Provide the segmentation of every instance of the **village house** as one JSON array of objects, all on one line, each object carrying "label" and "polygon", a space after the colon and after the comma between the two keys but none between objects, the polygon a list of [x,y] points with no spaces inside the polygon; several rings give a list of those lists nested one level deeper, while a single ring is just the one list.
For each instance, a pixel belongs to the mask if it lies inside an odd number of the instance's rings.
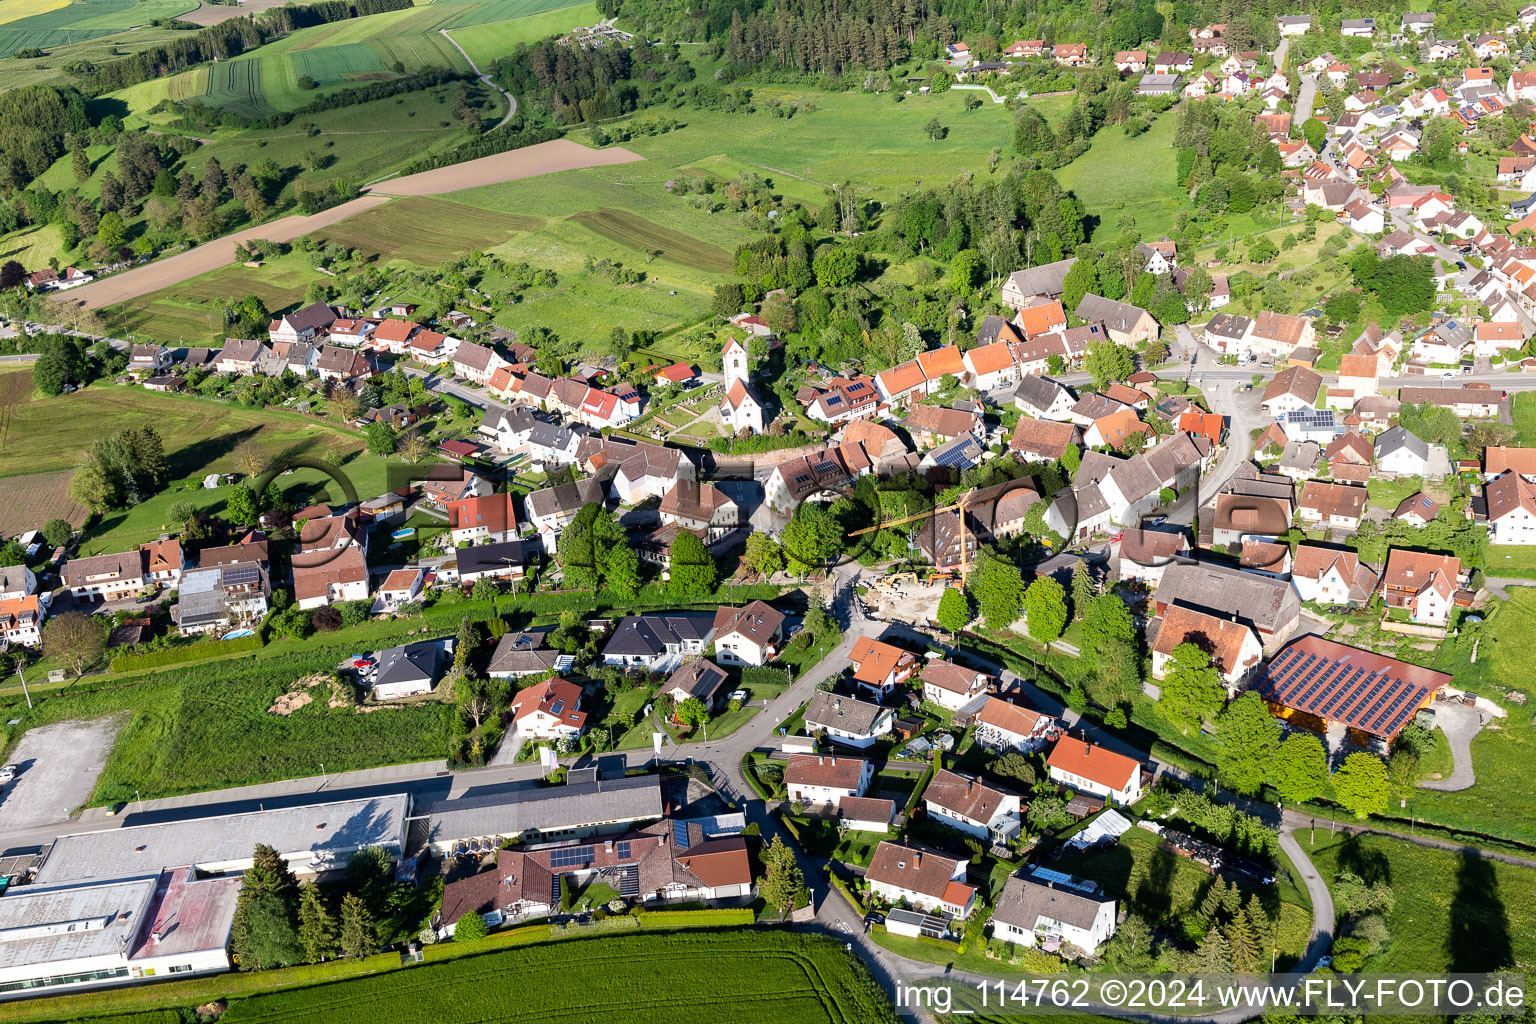
[{"label": "village house", "polygon": [[689,656],[701,654],[714,635],[713,615],[686,613],[648,613],[627,616],[614,626],[601,652],[602,664],[627,669],[639,668],[649,671],[671,671]]},{"label": "village house", "polygon": [[1421,528],[1436,518],[1440,509],[1439,504],[1420,491],[1401,500],[1393,512],[1392,518],[1403,522],[1415,528]]},{"label": "village house", "polygon": [[1290,412],[1313,409],[1322,384],[1322,376],[1304,367],[1288,367],[1275,375],[1266,387],[1261,398],[1260,407],[1263,412],[1278,419]]},{"label": "village house", "polygon": [[1111,804],[1121,806],[1133,804],[1141,797],[1141,766],[1139,762],[1068,734],[1057,741],[1047,760],[1050,779],[1058,784],[1105,799]]},{"label": "village house", "polygon": [[294,557],[292,570],[295,605],[301,609],[312,609],[335,603],[366,600],[369,596],[368,570],[362,547],[348,545],[336,549],[299,554]]},{"label": "village house", "polygon": [[1015,703],[990,695],[975,716],[975,741],[986,749],[997,752],[1031,753],[1044,745],[1059,729],[1056,719]]},{"label": "village house", "polygon": [[994,683],[993,677],[984,672],[962,667],[951,662],[933,658],[922,667],[923,699],[952,712],[961,710],[978,696],[988,691]]},{"label": "village house", "polygon": [[1192,644],[1206,653],[1217,668],[1230,695],[1236,695],[1261,664],[1263,648],[1253,630],[1237,622],[1222,619],[1190,608],[1172,607],[1162,619],[1155,639],[1152,644],[1152,673],[1155,680],[1164,678],[1176,648],[1183,644]]},{"label": "village house", "polygon": [[580,708],[583,692],[581,687],[561,677],[553,677],[518,691],[514,696],[510,707],[512,735],[523,740],[555,740],[578,737],[585,730],[587,715]]},{"label": "village house", "polygon": [[895,710],[851,697],[817,689],[806,706],[803,718],[806,732],[811,735],[823,733],[834,742],[861,749],[868,748],[881,737],[889,734],[895,725]]},{"label": "village house", "polygon": [[1088,293],[1081,299],[1075,313],[1082,320],[1103,322],[1110,338],[1120,344],[1133,347],[1141,342],[1156,339],[1160,328],[1156,321],[1149,312],[1136,306]]},{"label": "village house", "polygon": [[144,552],[138,548],[128,552],[68,559],[59,570],[62,587],[73,597],[90,601],[109,602],[135,596],[150,585],[144,570]]},{"label": "village house", "polygon": [[1493,478],[1484,486],[1489,532],[1489,543],[1501,545],[1525,545],[1536,544],[1536,486],[1519,473],[1511,469]]},{"label": "village house", "polygon": [[[723,698],[730,688],[730,678],[725,671],[709,659],[701,657],[688,662],[674,672],[661,686],[660,695],[669,697],[676,707],[691,699],[698,699],[711,715],[722,710]],[[674,709],[673,721],[679,720]]]},{"label": "village house", "polygon": [[814,754],[792,754],[784,771],[784,779],[788,801],[818,810],[837,810],[841,799],[846,796],[858,797],[864,794],[873,776],[873,764],[869,761],[855,757]]},{"label": "village house", "polygon": [[1351,532],[1358,529],[1368,496],[1365,488],[1310,480],[1305,483],[1298,506],[1298,513],[1303,523],[1341,529]]},{"label": "village house", "polygon": [[518,535],[518,526],[511,492],[502,492],[469,497],[448,503],[445,508],[451,539],[455,544],[466,542],[477,544],[514,540]]},{"label": "village house", "polygon": [[865,876],[872,893],[892,903],[905,902],[921,911],[947,913],[961,919],[968,917],[976,904],[976,890],[965,882],[968,860],[951,858],[932,850],[926,850],[904,843],[882,841],[875,850]]},{"label": "village house", "polygon": [[315,302],[291,313],[280,316],[269,324],[269,341],[274,344],[282,342],[296,343],[312,341],[338,318],[335,311],[325,303]]},{"label": "village house", "polygon": [[1424,476],[1430,469],[1430,445],[1401,426],[1394,426],[1375,437],[1374,450],[1377,468],[1383,473],[1393,476]]},{"label": "village house", "polygon": [[426,570],[422,567],[407,567],[391,571],[375,593],[375,599],[371,609],[372,614],[385,614],[392,613],[407,605],[420,600],[426,577]]},{"label": "village house", "polygon": [[1459,585],[1461,560],[1453,556],[1394,548],[1389,553],[1382,579],[1382,594],[1387,607],[1407,609],[1412,622],[1434,626],[1444,626],[1454,605],[1454,597]]},{"label": "village house", "polygon": [[1021,831],[1020,813],[1021,801],[1018,795],[987,785],[977,778],[947,770],[938,770],[923,793],[926,810],[931,819],[972,836],[1003,845],[1015,838]]},{"label": "village house", "polygon": [[1377,576],[1369,567],[1360,562],[1355,552],[1343,549],[1334,549],[1315,544],[1302,544],[1297,547],[1292,564],[1291,584],[1300,600],[1326,607],[1360,607],[1369,603],[1377,589]]},{"label": "village house", "polygon": [[994,940],[1018,944],[1026,948],[1039,947],[1052,953],[1072,947],[1091,957],[1114,935],[1116,922],[1116,902],[1077,887],[1013,875],[1007,879],[991,916]]},{"label": "village house", "polygon": [[897,687],[909,679],[917,667],[917,659],[911,653],[867,636],[856,638],[847,658],[853,668],[853,680],[856,687],[879,700],[889,697]]}]

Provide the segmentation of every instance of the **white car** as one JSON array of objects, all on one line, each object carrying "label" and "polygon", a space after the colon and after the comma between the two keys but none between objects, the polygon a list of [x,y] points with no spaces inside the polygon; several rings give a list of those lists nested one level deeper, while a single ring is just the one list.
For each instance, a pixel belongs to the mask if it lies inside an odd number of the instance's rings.
[{"label": "white car", "polygon": [[7,784],[14,780],[20,768],[15,764],[7,764],[2,768],[0,768],[0,785]]}]

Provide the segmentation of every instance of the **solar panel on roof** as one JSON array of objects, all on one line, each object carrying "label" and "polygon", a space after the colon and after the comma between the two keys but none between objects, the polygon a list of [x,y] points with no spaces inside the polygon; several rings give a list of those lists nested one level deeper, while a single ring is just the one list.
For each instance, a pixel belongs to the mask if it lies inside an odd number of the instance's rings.
[{"label": "solar panel on roof", "polygon": [[674,845],[680,850],[687,849],[689,845],[687,833],[687,826],[685,821],[673,821],[673,831]]},{"label": "solar panel on roof", "polygon": [[243,585],[258,582],[260,578],[260,572],[259,567],[252,565],[238,565],[225,568],[221,574],[221,582],[226,585]]},{"label": "solar panel on roof", "polygon": [[570,847],[559,848],[550,852],[550,868],[564,868],[590,864],[593,860],[593,845],[579,845]]}]

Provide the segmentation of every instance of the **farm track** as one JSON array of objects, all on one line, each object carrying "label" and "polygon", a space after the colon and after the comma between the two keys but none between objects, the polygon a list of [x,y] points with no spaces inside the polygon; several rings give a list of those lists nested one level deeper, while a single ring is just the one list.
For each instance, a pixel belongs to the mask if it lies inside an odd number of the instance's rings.
[{"label": "farm track", "polygon": [[490,76],[481,72],[479,68],[464,49],[450,36],[447,27],[438,31],[462,56],[482,82],[501,93],[507,100],[509,104],[509,110],[496,127],[500,128],[508,123],[517,111],[517,102],[515,96],[495,83]]},{"label": "farm track", "polygon": [[226,266],[235,260],[235,245],[257,237],[275,241],[291,241],[387,202],[391,197],[433,195],[567,170],[641,161],[645,158],[620,146],[596,150],[562,139],[397,178],[373,187],[367,195],[313,215],[294,215],[244,229],[173,256],[120,273],[69,292],[79,308],[96,309],[143,296]]}]

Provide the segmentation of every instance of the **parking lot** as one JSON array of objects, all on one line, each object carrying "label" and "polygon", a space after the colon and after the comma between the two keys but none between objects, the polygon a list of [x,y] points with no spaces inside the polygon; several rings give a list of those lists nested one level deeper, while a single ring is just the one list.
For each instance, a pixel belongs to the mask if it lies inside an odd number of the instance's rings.
[{"label": "parking lot", "polygon": [[0,793],[0,828],[20,828],[64,820],[74,810],[85,803],[93,790],[119,728],[127,721],[120,716],[93,720],[72,720],[30,730],[21,739],[11,757],[19,770],[15,780]]}]

